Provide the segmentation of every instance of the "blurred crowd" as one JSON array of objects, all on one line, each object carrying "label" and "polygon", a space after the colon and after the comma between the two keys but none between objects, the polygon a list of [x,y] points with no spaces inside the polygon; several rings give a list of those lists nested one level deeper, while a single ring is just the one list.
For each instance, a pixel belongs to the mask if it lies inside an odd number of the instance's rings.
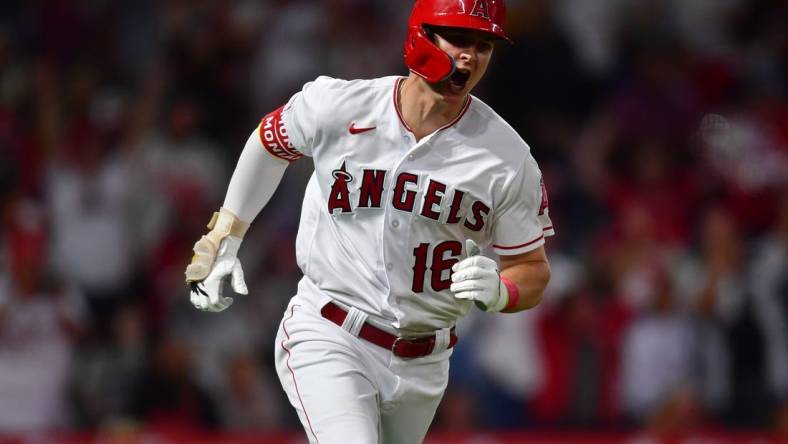
[{"label": "blurred crowd", "polygon": [[[407,74],[400,54],[410,2],[390,0],[35,0],[0,4],[0,408],[0,432],[141,427],[150,429],[277,430],[300,427],[273,373],[273,334],[300,275],[294,259],[294,242],[304,185],[313,167],[308,159],[292,164],[277,193],[250,230],[240,254],[251,293],[220,315],[199,312],[190,306],[182,272],[212,213],[218,208],[242,145],[262,117],[317,75],[352,78]],[[509,33],[516,44],[497,46],[489,73],[476,93],[521,132],[543,170],[557,235],[547,242],[553,278],[542,306],[519,315],[473,314],[458,326],[462,338],[452,360],[452,379],[434,426],[445,430],[569,428],[678,430],[705,427],[768,429],[788,433],[788,6],[778,0],[509,0]]]}]

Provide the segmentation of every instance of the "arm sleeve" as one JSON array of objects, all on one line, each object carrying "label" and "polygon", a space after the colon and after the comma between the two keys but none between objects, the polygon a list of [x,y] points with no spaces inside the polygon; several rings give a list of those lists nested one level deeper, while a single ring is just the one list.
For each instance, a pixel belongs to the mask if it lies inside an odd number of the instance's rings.
[{"label": "arm sleeve", "polygon": [[549,215],[548,199],[541,172],[532,156],[528,155],[520,169],[505,188],[504,195],[500,207],[496,209],[494,217],[493,236],[493,248],[497,255],[511,255],[522,254],[537,248],[545,243],[545,237],[553,235],[554,231]]},{"label": "arm sleeve", "polygon": [[288,164],[306,155],[311,157],[314,146],[318,143],[319,125],[319,112],[323,103],[320,92],[330,82],[330,78],[320,77],[314,81],[306,83],[301,91],[293,95],[286,104],[263,117],[258,127],[248,139],[230,182],[223,207],[235,214],[243,221],[251,222],[268,202],[276,189]]},{"label": "arm sleeve", "polygon": [[260,127],[250,135],[242,152],[229,184],[223,207],[235,214],[243,221],[248,223],[252,221],[267,203],[278,186],[289,162],[277,156],[269,155],[270,151],[265,150],[259,135]]}]

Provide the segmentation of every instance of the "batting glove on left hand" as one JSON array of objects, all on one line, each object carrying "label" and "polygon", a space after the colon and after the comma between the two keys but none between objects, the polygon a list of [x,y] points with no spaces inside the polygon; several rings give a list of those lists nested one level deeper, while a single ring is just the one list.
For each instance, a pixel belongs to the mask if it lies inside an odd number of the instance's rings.
[{"label": "batting glove on left hand", "polygon": [[492,259],[480,255],[480,249],[473,240],[466,239],[466,258],[456,263],[452,268],[451,284],[450,289],[454,294],[455,298],[474,301],[479,308],[488,312],[498,312],[505,308],[509,301],[508,290],[501,280],[497,263]]}]

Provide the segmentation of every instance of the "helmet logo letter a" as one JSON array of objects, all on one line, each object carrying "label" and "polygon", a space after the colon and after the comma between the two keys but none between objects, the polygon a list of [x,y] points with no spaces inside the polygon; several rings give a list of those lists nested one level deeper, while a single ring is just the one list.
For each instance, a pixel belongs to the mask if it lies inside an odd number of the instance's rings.
[{"label": "helmet logo letter a", "polygon": [[487,0],[476,0],[474,4],[473,8],[470,14],[472,16],[478,16],[483,18],[487,20],[490,20],[488,4]]}]

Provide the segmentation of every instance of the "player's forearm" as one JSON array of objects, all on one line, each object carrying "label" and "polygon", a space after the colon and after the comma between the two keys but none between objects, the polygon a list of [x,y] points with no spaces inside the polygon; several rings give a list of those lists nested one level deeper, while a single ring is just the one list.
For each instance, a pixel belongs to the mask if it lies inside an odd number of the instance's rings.
[{"label": "player's forearm", "polygon": [[509,280],[517,286],[518,298],[514,306],[504,310],[505,313],[512,313],[530,309],[536,306],[541,302],[543,293],[550,279],[551,273],[548,261],[546,259],[522,263],[506,268],[501,271],[501,276]]},{"label": "player's forearm", "polygon": [[278,186],[287,167],[288,162],[270,155],[265,149],[262,144],[256,129],[249,138],[242,152],[229,184],[223,207],[236,215],[244,222],[251,222],[268,202]]}]

